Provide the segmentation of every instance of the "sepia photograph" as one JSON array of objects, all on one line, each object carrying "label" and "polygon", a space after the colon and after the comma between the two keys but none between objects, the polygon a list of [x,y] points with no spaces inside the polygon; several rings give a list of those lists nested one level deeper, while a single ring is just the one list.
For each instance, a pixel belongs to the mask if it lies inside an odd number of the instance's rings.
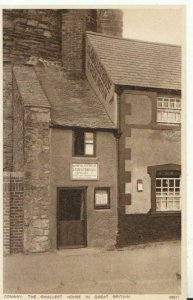
[{"label": "sepia photograph", "polygon": [[10,298],[26,294],[42,295],[60,299],[58,295],[73,295],[70,299],[81,299],[82,294],[101,294],[101,300],[112,294],[114,299],[129,299],[131,295],[175,295],[176,299],[181,299],[182,291],[182,214],[184,205],[182,145],[183,111],[185,104],[183,89],[183,54],[185,7],[175,5],[163,5],[109,7],[100,8],[95,7],[10,8],[2,8],[3,58],[3,292]]}]

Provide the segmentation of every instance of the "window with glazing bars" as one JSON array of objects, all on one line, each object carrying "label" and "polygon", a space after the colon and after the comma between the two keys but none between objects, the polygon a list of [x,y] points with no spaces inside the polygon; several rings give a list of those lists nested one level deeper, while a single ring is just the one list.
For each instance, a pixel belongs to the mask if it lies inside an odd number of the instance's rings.
[{"label": "window with glazing bars", "polygon": [[94,156],[95,154],[95,137],[94,132],[86,132],[82,130],[76,130],[74,133],[74,155],[77,156]]},{"label": "window with glazing bars", "polygon": [[173,177],[167,176],[167,174],[157,174],[156,179],[156,211],[180,211],[180,177],[179,173],[178,175],[173,174]]},{"label": "window with glazing bars", "polygon": [[177,124],[181,122],[181,99],[179,98],[162,97],[158,97],[157,100],[157,121],[158,123],[162,123]]}]

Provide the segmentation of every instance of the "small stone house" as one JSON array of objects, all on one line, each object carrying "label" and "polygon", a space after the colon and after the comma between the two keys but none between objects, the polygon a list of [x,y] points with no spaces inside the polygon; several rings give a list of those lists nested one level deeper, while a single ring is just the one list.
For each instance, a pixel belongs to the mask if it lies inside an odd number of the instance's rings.
[{"label": "small stone house", "polygon": [[122,12],[118,10],[15,10],[3,11],[4,57],[4,69],[3,73],[4,85],[4,253],[27,252],[40,252],[63,248],[86,247],[111,247],[150,241],[180,238],[180,177],[181,173],[180,144],[180,117],[181,97],[180,74],[180,47],[176,46],[122,39]]}]

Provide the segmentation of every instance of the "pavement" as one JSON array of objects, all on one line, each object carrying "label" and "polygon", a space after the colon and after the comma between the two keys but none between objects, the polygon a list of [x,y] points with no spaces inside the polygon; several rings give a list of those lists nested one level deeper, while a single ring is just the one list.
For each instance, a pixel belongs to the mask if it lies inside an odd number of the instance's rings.
[{"label": "pavement", "polygon": [[164,242],[152,243],[122,248],[109,251],[104,249],[89,248],[75,249],[66,249],[53,252],[38,254],[17,254],[4,257],[4,266],[3,270],[4,282],[4,293],[27,294],[180,294],[181,284],[181,269],[180,271],[181,260],[180,241]]}]

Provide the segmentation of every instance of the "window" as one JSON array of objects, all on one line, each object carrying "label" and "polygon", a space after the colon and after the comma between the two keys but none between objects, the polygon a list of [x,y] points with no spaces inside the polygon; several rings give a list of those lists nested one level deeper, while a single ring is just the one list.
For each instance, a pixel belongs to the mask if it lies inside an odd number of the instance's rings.
[{"label": "window", "polygon": [[180,209],[180,176],[179,172],[171,171],[158,171],[156,174],[156,211],[179,211]]},{"label": "window", "polygon": [[100,188],[96,188],[95,190],[94,199],[94,208],[97,209],[109,209],[110,207],[110,188],[105,188],[107,187],[103,188],[104,187]]},{"label": "window", "polygon": [[172,213],[176,212],[180,212],[181,208],[180,186],[181,176],[181,166],[176,164],[167,164],[163,165],[149,166],[148,168],[148,172],[151,178],[151,212],[156,214],[159,213],[166,213],[170,212]]},{"label": "window", "polygon": [[93,132],[86,132],[82,130],[76,130],[74,133],[74,155],[77,156],[94,156],[95,154],[95,136]]},{"label": "window", "polygon": [[160,123],[179,124],[181,120],[181,99],[179,98],[162,97],[158,97],[157,100],[157,122]]}]

